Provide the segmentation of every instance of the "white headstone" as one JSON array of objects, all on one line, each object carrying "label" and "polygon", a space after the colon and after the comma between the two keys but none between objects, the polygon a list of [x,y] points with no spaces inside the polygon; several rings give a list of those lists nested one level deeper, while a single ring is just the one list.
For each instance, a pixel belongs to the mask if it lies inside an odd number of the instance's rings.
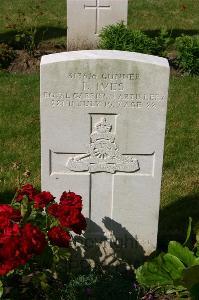
[{"label": "white headstone", "polygon": [[101,29],[105,26],[123,21],[126,25],[127,21],[128,5],[128,0],[67,0],[67,40],[68,50],[79,49],[91,48],[96,47],[98,40],[98,35]]},{"label": "white headstone", "polygon": [[91,230],[94,236],[103,233],[107,237],[113,235],[123,239],[133,238],[145,254],[149,254],[156,248],[163,155],[169,75],[169,66],[166,59],[143,54],[117,51],[90,50],[55,54],[43,56],[41,63],[41,143],[42,189],[52,192],[58,198],[64,190],[70,190],[82,196],[84,205],[84,215],[91,220]]}]

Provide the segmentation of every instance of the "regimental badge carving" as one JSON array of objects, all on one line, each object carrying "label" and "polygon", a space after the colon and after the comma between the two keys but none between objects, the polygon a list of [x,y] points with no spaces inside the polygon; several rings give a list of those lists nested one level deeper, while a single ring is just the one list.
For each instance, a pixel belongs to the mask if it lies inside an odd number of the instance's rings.
[{"label": "regimental badge carving", "polygon": [[80,172],[87,171],[91,173],[102,172],[112,173],[119,172],[125,172],[130,173],[135,172],[139,170],[139,164],[137,159],[133,158],[133,155],[129,155],[121,154],[117,145],[115,142],[115,135],[111,132],[112,126],[104,117],[100,122],[95,125],[95,131],[91,133],[90,138],[90,142],[89,149],[87,154],[80,155],[73,157],[68,160],[66,165],[69,170],[76,172]]}]

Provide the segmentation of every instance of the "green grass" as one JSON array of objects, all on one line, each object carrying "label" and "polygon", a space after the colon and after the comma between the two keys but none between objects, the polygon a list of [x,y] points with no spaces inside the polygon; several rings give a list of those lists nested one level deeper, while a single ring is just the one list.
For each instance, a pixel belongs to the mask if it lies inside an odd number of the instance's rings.
[{"label": "green grass", "polygon": [[58,1],[54,0],[0,0],[0,41],[9,41],[15,34],[12,28],[9,27],[10,24],[14,25],[19,23],[19,11],[25,12],[26,22],[22,25],[27,27],[36,26],[40,41],[45,43],[45,40],[51,40],[57,43],[65,43],[66,39],[67,30],[66,17],[66,0],[60,0]]},{"label": "green grass", "polygon": [[[178,0],[129,0],[128,19],[129,28],[143,30],[153,35],[158,30],[165,27],[169,30],[172,30],[174,35],[180,35],[181,33],[196,34],[199,30],[199,6],[197,0],[186,0],[182,1]],[[57,43],[65,43],[66,39],[66,30],[67,26],[66,15],[66,0],[16,0],[0,0],[0,41],[3,40],[9,41],[14,34],[13,30],[8,27],[9,23],[15,24],[18,23],[18,10],[25,12],[28,27],[37,23],[38,32],[40,41],[43,42],[50,40]],[[39,3],[39,9],[37,10],[40,14],[36,22],[35,14],[33,8],[37,6]],[[7,20],[11,18],[11,22]]]},{"label": "green grass", "polygon": [[169,97],[165,143],[164,162],[162,183],[161,196],[161,205],[159,227],[159,245],[165,247],[167,246],[169,240],[176,239],[183,242],[185,239],[189,216],[193,217],[193,224],[199,223],[199,173],[198,169],[199,163],[199,145],[198,141],[199,127],[199,77],[192,77],[186,76],[184,77],[172,77],[170,83]]},{"label": "green grass", "polygon": [[199,6],[197,0],[185,0],[183,1],[177,0],[129,0],[129,12],[128,23],[130,28],[134,29],[138,29],[148,31],[158,30],[163,27],[176,31],[176,33],[184,32],[192,33],[192,35],[195,31],[199,32],[199,17],[198,19],[199,11]]},{"label": "green grass", "polygon": [[0,182],[1,190],[0,188],[1,201],[6,200],[3,198],[10,195],[16,186],[17,171],[13,170],[12,165],[15,162],[21,162],[23,165],[23,172],[26,169],[31,170],[32,175],[30,179],[35,185],[40,186],[40,151],[39,116],[39,75],[12,75],[2,72],[0,74],[0,96],[0,147],[1,151],[0,168]]},{"label": "green grass", "polygon": [[23,11],[29,19],[33,21],[33,9],[37,6],[39,6],[37,11],[41,14],[39,18],[39,26],[50,26],[54,27],[58,26],[66,29],[66,1],[62,0],[58,1],[54,0],[16,0],[1,0],[0,5],[0,24],[1,32],[4,32],[10,28],[6,28],[7,22],[7,17],[11,18],[15,23],[18,16],[18,10]]},{"label": "green grass", "polygon": [[199,180],[198,176],[199,150],[198,138],[199,128],[199,77],[172,77],[170,83],[170,94],[168,107],[168,111],[165,146],[164,165],[164,171],[162,193],[162,207],[176,200],[189,194],[195,193],[195,191],[198,187]]}]

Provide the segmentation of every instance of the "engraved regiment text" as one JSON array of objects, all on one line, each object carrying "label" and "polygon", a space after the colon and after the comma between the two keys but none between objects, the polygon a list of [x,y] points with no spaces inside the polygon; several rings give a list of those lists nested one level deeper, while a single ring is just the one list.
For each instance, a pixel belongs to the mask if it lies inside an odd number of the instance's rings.
[{"label": "engraved regiment text", "polygon": [[[64,90],[60,91],[44,91],[43,98],[48,101],[52,108],[64,108],[64,107],[72,109],[81,108],[106,108],[143,109],[158,109],[166,97],[163,95],[156,92],[150,93],[137,93],[136,90],[137,83],[141,79],[141,75],[136,73],[128,74],[114,74],[104,73],[100,74],[82,73],[70,73],[66,75],[69,88],[68,92]],[[129,93],[129,90],[133,91],[135,88],[135,92]]]}]

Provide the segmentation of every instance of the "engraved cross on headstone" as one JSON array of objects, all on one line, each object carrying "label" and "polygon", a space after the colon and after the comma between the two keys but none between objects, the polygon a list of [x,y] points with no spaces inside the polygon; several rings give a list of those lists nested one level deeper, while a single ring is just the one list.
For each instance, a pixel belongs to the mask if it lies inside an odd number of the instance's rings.
[{"label": "engraved cross on headstone", "polygon": [[[88,183],[89,181],[89,212],[88,216],[90,219],[98,224],[102,224],[102,219],[106,216],[113,218],[114,198],[115,176],[134,175],[134,173],[139,173],[139,175],[148,176],[152,176],[154,165],[153,161],[154,153],[146,154],[121,154],[118,146],[116,142],[116,134],[112,132],[114,119],[115,117],[115,131],[116,129],[116,115],[98,115],[99,121],[94,123],[92,120],[92,113],[91,115],[90,146],[89,144],[87,153],[65,153],[68,157],[65,161],[66,174],[69,175],[75,174],[79,176],[89,176]],[[64,153],[55,152],[55,155],[60,158]],[[56,175],[56,173],[52,171],[52,175]],[[112,123],[108,121],[112,119]],[[74,180],[78,180],[77,176]]]},{"label": "engraved cross on headstone", "polygon": [[109,5],[100,5],[100,0],[96,0],[96,1],[95,5],[86,5],[85,3],[84,7],[85,11],[87,9],[93,9],[95,13],[95,34],[98,34],[99,26],[100,15],[100,11],[105,9],[109,9],[112,7]]}]

